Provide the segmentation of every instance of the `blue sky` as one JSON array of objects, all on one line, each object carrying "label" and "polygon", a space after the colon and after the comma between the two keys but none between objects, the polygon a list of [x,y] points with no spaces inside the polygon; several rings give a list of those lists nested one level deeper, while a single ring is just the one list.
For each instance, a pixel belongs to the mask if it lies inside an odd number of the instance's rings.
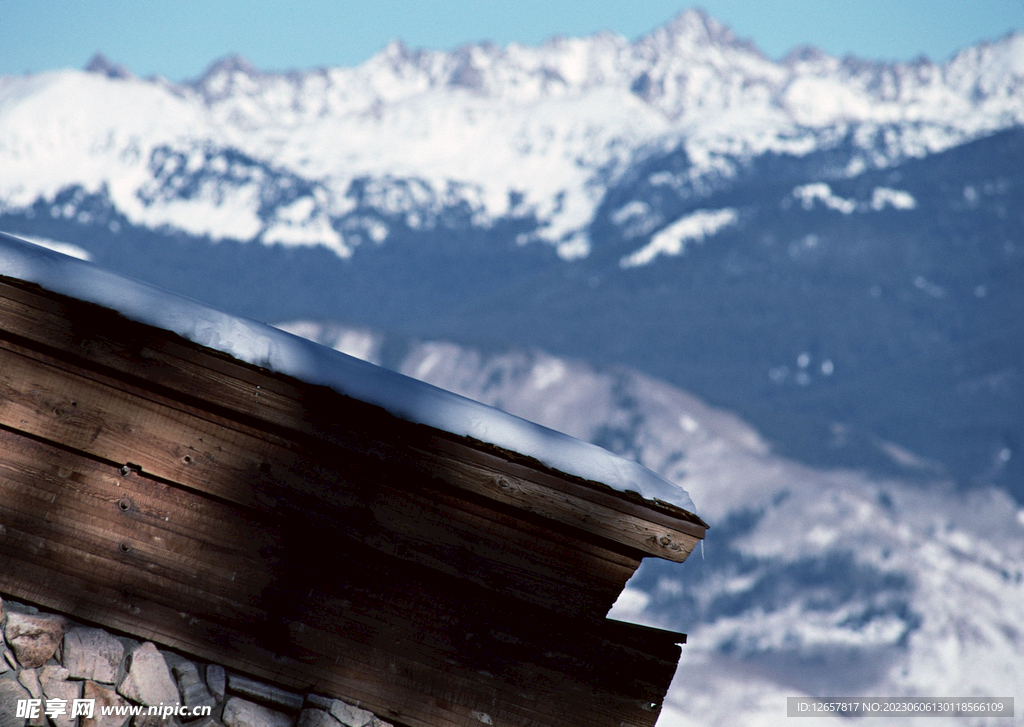
[{"label": "blue sky", "polygon": [[[675,0],[620,1],[534,0],[453,0],[352,2],[348,0],[293,0],[289,2],[241,0],[0,0],[0,75],[82,66],[98,50],[140,75],[160,74],[175,81],[196,77],[216,58],[238,51],[261,69],[272,70],[358,64],[396,37],[412,47],[447,49],[482,40],[536,44],[553,35],[583,35],[607,29],[633,39],[660,25],[689,5]],[[886,60],[907,60],[922,54],[940,62],[961,48],[1024,28],[1024,0],[777,0],[768,3],[745,0],[703,0],[703,8],[776,59],[798,44],[813,44],[832,54]]]}]

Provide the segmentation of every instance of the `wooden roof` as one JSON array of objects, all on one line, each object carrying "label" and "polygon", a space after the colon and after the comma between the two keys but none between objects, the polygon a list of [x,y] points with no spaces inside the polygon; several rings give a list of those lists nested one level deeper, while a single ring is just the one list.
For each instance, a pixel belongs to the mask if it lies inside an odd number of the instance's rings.
[{"label": "wooden roof", "polygon": [[378,407],[248,364],[103,308],[0,276],[0,501],[2,590],[8,594],[195,655],[283,686],[345,697],[407,727],[480,724],[483,714],[496,725],[653,725],[685,636],[607,620],[605,614],[645,555],[683,561],[707,528],[698,517],[675,506],[560,473],[522,455],[397,418]]}]

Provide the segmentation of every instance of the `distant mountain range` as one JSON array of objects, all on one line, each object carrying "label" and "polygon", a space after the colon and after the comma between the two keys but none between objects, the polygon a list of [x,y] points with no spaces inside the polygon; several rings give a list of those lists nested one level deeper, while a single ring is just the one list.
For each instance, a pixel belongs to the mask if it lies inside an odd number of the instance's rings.
[{"label": "distant mountain range", "polygon": [[408,49],[396,41],[359,67],[264,74],[238,56],[219,61],[192,84],[141,78],[99,56],[84,70],[0,78],[0,230],[73,244],[97,263],[262,320],[331,319],[390,332],[397,338],[442,338],[498,351],[513,343],[606,365],[629,365],[737,412],[757,426],[777,452],[817,465],[846,466],[904,478],[949,478],[963,487],[1001,486],[1024,501],[1024,34],[967,49],[945,62],[881,63],[831,57],[807,47],[776,63],[700,11],[687,11],[634,43],[610,34],[550,41],[540,47],[471,45],[449,53]]},{"label": "distant mountain range", "polygon": [[1024,122],[1024,35],[965,50],[941,66],[926,60],[889,64],[831,57],[809,47],[775,63],[701,11],[690,10],[632,44],[612,34],[550,41],[541,47],[474,45],[451,52],[411,51],[396,41],[360,67],[263,74],[237,55],[217,62],[196,82],[183,84],[141,79],[97,56],[83,72],[62,71],[5,79],[0,87],[0,158],[5,166],[0,195],[8,209],[22,209],[72,186],[99,197],[130,224],[151,228],[168,226],[195,236],[294,245],[323,245],[346,257],[362,245],[383,242],[400,226],[412,230],[519,222],[524,243],[536,239],[552,243],[565,260],[585,256],[593,248],[590,229],[607,194],[646,162],[674,151],[680,168],[664,170],[659,183],[698,194],[735,177],[750,161],[767,154],[801,157],[824,150],[834,151],[832,172],[847,177],[948,148]]}]

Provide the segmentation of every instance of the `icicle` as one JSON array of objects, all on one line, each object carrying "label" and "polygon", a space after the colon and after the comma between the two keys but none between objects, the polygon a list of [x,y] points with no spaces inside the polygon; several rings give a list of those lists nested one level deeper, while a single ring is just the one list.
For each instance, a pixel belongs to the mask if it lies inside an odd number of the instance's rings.
[{"label": "icicle", "polygon": [[704,543],[703,539],[700,540],[701,547],[702,563],[705,559],[704,554]]}]

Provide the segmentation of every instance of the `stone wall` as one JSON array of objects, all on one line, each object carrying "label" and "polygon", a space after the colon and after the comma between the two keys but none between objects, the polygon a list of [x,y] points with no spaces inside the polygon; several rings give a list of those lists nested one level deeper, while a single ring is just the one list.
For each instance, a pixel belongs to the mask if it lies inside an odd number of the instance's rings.
[{"label": "stone wall", "polygon": [[[0,600],[0,727],[221,727],[393,727],[356,704],[317,695],[292,693],[227,671],[219,665],[196,662],[175,653],[159,649],[151,642],[142,642],[76,623],[60,615],[41,612],[36,607]],[[74,700],[95,700],[93,717],[72,716]],[[37,717],[18,716],[18,700],[40,700]],[[141,707],[141,713],[101,716],[103,707],[123,708]],[[160,707],[159,714],[147,714],[150,706]]]}]

